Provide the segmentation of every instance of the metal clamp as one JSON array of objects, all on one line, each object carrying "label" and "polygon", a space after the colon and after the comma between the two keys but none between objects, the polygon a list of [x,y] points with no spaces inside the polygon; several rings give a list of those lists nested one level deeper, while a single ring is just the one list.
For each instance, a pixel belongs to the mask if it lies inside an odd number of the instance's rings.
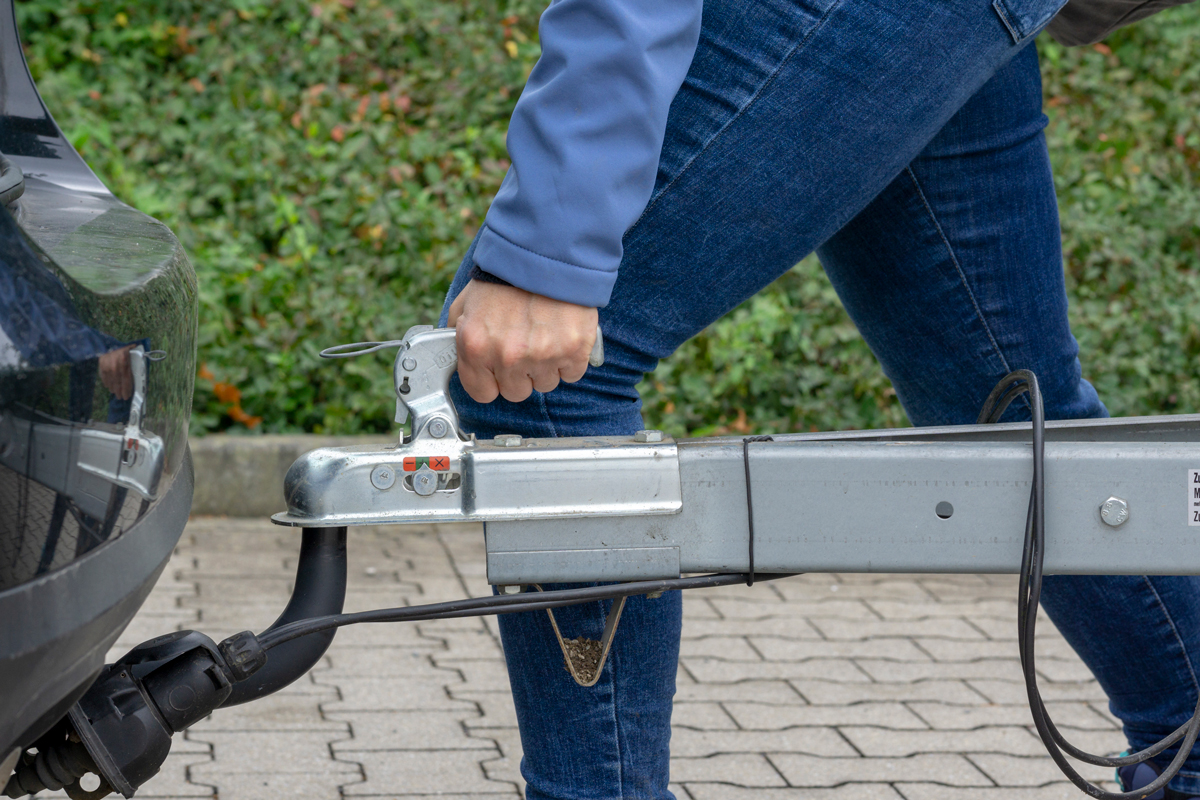
[{"label": "metal clamp", "polygon": [[[591,667],[590,672],[582,673],[572,657],[571,649],[561,633],[552,609],[546,608],[555,636],[562,651],[566,666],[572,677],[579,686],[586,688],[593,686],[597,683],[607,660],[626,600],[625,595],[615,599],[606,619],[603,633],[598,643],[581,637],[569,641],[578,646],[586,643],[598,645],[600,651],[595,665]],[[529,584],[538,591],[543,592],[541,586],[537,584]]]}]

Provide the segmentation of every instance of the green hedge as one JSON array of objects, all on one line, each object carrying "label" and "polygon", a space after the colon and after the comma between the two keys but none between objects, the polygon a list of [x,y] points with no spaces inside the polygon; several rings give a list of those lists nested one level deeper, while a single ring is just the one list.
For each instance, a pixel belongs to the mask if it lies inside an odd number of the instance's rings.
[{"label": "green hedge", "polygon": [[[388,430],[393,410],[387,356],[324,363],[315,354],[328,344],[396,336],[410,325],[433,320],[454,270],[507,166],[503,141],[507,117],[537,54],[536,20],[544,2],[379,0],[97,3],[27,0],[17,5],[28,61],[48,105],[81,153],[120,197],[171,225],[191,255],[202,286],[200,359],[192,430],[360,432]],[[1041,42],[1075,331],[1084,349],[1084,369],[1115,414],[1200,411],[1200,277],[1200,123],[1200,7],[1192,5],[1120,33],[1100,47],[1068,50]],[[684,347],[643,384],[648,422],[677,434],[905,425],[893,391],[846,317],[815,260],[808,260]]]}]

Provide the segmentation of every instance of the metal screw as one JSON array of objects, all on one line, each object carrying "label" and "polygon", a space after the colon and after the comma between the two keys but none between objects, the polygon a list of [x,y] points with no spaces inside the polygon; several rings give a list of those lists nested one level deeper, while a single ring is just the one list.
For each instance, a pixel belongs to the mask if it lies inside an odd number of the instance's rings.
[{"label": "metal screw", "polygon": [[440,418],[434,418],[428,425],[428,431],[431,436],[439,439],[444,437],[448,432],[448,426],[445,420]]},{"label": "metal screw", "polygon": [[498,590],[501,595],[512,595],[521,593],[524,587],[521,585],[499,585]]},{"label": "metal screw", "polygon": [[1129,508],[1128,503],[1124,500],[1115,496],[1110,496],[1100,507],[1100,514],[1103,521],[1109,526],[1116,527],[1121,525],[1129,519]]},{"label": "metal screw", "polygon": [[650,429],[648,430],[641,430],[634,434],[634,441],[638,443],[657,443],[663,441],[664,435],[662,431]]},{"label": "metal screw", "polygon": [[521,445],[523,441],[521,435],[511,434],[501,434],[494,437],[493,444],[499,447],[517,447]]},{"label": "metal screw", "polygon": [[415,359],[409,357],[403,359],[401,363],[404,370],[408,371],[412,371],[416,369],[417,363]]},{"label": "metal screw", "polygon": [[378,465],[371,471],[370,478],[372,484],[376,489],[383,490],[389,489],[394,485],[396,477],[394,469],[389,465]]},{"label": "metal screw", "polygon": [[426,497],[431,495],[436,491],[438,484],[438,477],[436,473],[427,466],[423,466],[414,473],[412,481],[414,490],[419,496]]}]

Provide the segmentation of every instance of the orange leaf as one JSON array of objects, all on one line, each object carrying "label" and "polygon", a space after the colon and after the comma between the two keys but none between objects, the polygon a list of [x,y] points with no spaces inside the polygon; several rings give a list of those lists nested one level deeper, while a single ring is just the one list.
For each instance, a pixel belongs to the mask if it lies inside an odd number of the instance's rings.
[{"label": "orange leaf", "polygon": [[197,93],[201,93],[205,91],[205,84],[198,78],[194,77],[187,82]]},{"label": "orange leaf", "polygon": [[1096,43],[1091,46],[1095,51],[1103,55],[1107,56],[1111,56],[1113,51],[1110,47],[1103,43]]},{"label": "orange leaf", "polygon": [[244,425],[249,428],[254,428],[262,421],[262,417],[249,415],[239,405],[235,405],[228,411],[229,415],[234,421]]},{"label": "orange leaf", "polygon": [[335,142],[340,143],[344,141],[345,135],[344,128],[340,125],[336,125],[331,132],[331,136]]},{"label": "orange leaf", "polygon": [[240,400],[240,390],[235,386],[231,384],[223,382],[214,383],[213,391],[219,401],[225,403],[232,403],[237,404]]},{"label": "orange leaf", "polygon": [[204,380],[214,380],[215,376],[208,367],[206,363],[202,363],[197,373],[197,377]]}]

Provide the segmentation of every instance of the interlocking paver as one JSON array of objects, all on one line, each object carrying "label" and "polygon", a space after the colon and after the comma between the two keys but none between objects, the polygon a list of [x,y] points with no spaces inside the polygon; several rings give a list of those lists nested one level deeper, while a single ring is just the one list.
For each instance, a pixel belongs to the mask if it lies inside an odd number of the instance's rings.
[{"label": "interlocking paver", "polygon": [[902,735],[885,729],[847,726],[838,729],[865,756],[902,757],[922,753],[944,752],[952,753],[990,752],[1018,755],[1043,755],[1045,751],[1040,741],[1026,729],[1014,726],[985,728],[967,731],[909,731]]},{"label": "interlocking paver", "polygon": [[[1027,786],[1034,787],[1060,783],[1064,780],[1063,775],[1049,759],[1042,757],[1022,757],[999,754],[972,754],[967,757],[997,784],[1007,786]],[[1112,782],[1114,769],[1074,762],[1075,769],[1085,777],[1095,782]],[[1068,739],[1072,739],[1070,732],[1065,732]]]},{"label": "interlocking paver", "polygon": [[912,639],[891,636],[861,640],[825,641],[801,641],[772,637],[749,637],[749,642],[766,660],[781,661],[800,661],[811,658],[873,658],[886,660],[927,662],[931,660],[930,654],[917,645]]},{"label": "interlocking paver", "polygon": [[743,787],[782,787],[788,784],[763,753],[737,753],[716,755],[702,758],[672,757],[670,764],[670,780],[686,784],[692,782],[720,781]]},{"label": "interlocking paver", "polygon": [[[1027,705],[956,706],[939,703],[916,702],[907,704],[909,708],[929,723],[932,728],[943,730],[966,730],[986,727],[1018,725],[1032,727],[1034,723]],[[1067,729],[1074,728],[1110,730],[1115,727],[1110,720],[1098,714],[1086,703],[1061,703],[1046,703],[1049,714],[1059,728]]]},{"label": "interlocking paver", "polygon": [[751,726],[739,725],[720,703],[710,702],[676,702],[673,706],[671,722],[673,727],[684,727],[699,730],[725,730],[736,729],[740,727],[747,728]]},{"label": "interlocking paver", "polygon": [[820,680],[794,680],[789,682],[805,699],[814,704],[833,705],[848,705],[865,702],[884,701],[911,701],[930,700],[947,703],[977,704],[988,701],[969,686],[967,682],[958,680],[924,680],[912,683],[848,683]]},{"label": "interlocking paver", "polygon": [[692,800],[903,800],[902,796],[892,787],[883,783],[866,783],[845,785],[840,787],[820,789],[806,788],[747,788],[721,783],[692,783],[682,785]]},{"label": "interlocking paver", "polygon": [[700,682],[729,683],[752,679],[816,678],[848,682],[865,682],[871,679],[855,666],[855,662],[844,659],[813,659],[797,662],[740,662],[706,658],[681,657],[681,662],[694,679]]},{"label": "interlocking paver", "polygon": [[897,703],[864,703],[848,706],[806,705],[788,705],[730,702],[723,706],[742,729],[777,730],[799,726],[820,726],[865,725],[900,730],[913,730],[930,729],[930,725],[903,704]]},{"label": "interlocking paver", "polygon": [[818,727],[804,728],[794,727],[777,731],[759,731],[737,730],[702,731],[685,728],[674,729],[671,739],[671,751],[674,756],[685,757],[705,757],[726,753],[759,753],[774,752],[779,753],[794,752],[825,756],[855,755],[854,749],[848,745],[835,729]]},{"label": "interlocking paver", "polygon": [[778,768],[790,785],[802,787],[830,787],[848,783],[916,781],[933,779],[941,783],[957,786],[993,786],[993,782],[964,756],[956,754],[924,754],[903,758],[823,758],[791,754],[772,754],[767,757]]},{"label": "interlocking paver", "polygon": [[[1081,796],[1057,771],[1033,732],[1017,660],[1013,576],[813,575],[688,593],[684,599],[683,643],[673,722],[671,781],[679,800],[1054,800]],[[439,800],[518,800],[525,786],[518,770],[522,749],[494,618],[353,626],[339,631],[328,654],[308,676],[266,700],[216,712],[178,740],[163,770],[137,796],[153,798],[326,798],[439,796]],[[166,630],[191,627],[219,637],[273,622],[290,594],[298,537],[263,520],[199,519],[192,521],[162,579],[112,655]],[[491,593],[485,578],[482,536],[474,525],[354,529],[350,534],[347,610],[439,602]],[[1105,753],[1125,747],[1096,682],[1047,620],[1038,629],[1041,690],[1066,737],[1086,750]],[[1107,782],[1111,771],[1083,766],[1087,777]]]}]

